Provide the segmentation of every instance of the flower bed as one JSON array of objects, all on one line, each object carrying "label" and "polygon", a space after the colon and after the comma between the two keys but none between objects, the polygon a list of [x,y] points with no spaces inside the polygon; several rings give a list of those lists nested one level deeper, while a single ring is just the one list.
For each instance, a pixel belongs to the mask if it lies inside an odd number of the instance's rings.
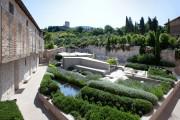
[{"label": "flower bed", "polygon": [[149,101],[153,104],[156,104],[158,100],[158,99],[154,94],[144,91],[136,89],[121,85],[118,85],[114,83],[103,81],[92,81],[90,82],[89,82],[88,86],[99,89],[105,91],[118,95],[123,96],[132,97],[130,98],[135,98],[144,99]]},{"label": "flower bed", "polygon": [[140,120],[139,116],[130,114],[130,113],[123,112],[113,108],[109,107],[102,107],[92,104],[90,104],[86,101],[80,100],[82,99],[78,99],[71,97],[64,97],[64,96],[60,94],[57,94],[53,96],[53,100],[52,100],[55,105],[64,112],[68,114],[73,114],[77,119],[77,117],[86,119],[87,120]]},{"label": "flower bed", "polygon": [[115,95],[108,92],[104,92],[104,91],[93,88],[88,87],[84,87],[83,89],[82,87],[79,97],[90,102],[90,103],[94,103],[105,106],[107,105],[120,110],[137,114],[142,115],[150,112],[153,108],[153,107],[152,103],[146,100],[141,99],[137,99],[126,97]]},{"label": "flower bed", "polygon": [[127,86],[132,88],[139,89],[152,93],[157,96],[159,100],[163,98],[163,95],[167,93],[171,88],[171,85],[168,83],[161,83],[156,85],[147,83],[142,83],[139,81],[130,79],[128,80],[118,80],[117,84],[118,82],[118,84]]}]

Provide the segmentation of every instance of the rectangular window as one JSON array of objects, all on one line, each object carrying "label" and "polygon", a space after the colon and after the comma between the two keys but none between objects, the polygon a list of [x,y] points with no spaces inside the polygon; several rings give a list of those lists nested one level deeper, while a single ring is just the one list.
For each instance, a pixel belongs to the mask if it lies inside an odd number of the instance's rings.
[{"label": "rectangular window", "polygon": [[29,25],[28,21],[29,20],[26,21],[26,25],[28,28],[28,23]]},{"label": "rectangular window", "polygon": [[14,15],[14,6],[10,1],[9,4],[9,12]]}]

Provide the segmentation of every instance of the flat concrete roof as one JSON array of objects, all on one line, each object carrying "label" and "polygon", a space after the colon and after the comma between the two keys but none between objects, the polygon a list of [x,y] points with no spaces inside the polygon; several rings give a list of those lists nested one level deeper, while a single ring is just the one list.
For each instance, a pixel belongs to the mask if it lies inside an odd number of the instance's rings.
[{"label": "flat concrete roof", "polygon": [[64,57],[77,57],[80,56],[78,57],[85,56],[92,56],[92,54],[86,53],[74,52],[75,53],[61,52],[63,53],[58,53],[58,54],[63,56]]},{"label": "flat concrete roof", "polygon": [[101,63],[108,64],[109,64],[109,63],[99,60],[87,57],[85,57],[77,56],[73,57],[69,56],[71,57],[68,56],[63,58],[77,58],[87,60]]}]

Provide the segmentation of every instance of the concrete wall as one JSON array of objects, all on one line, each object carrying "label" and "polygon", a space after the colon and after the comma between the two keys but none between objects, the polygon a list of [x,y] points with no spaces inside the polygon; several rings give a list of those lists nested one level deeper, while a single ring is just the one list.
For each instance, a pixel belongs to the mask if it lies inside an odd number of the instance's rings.
[{"label": "concrete wall", "polygon": [[79,65],[80,65],[93,68],[106,70],[110,71],[110,65],[108,63],[97,60],[91,58],[81,57],[64,57],[63,60],[63,68],[66,69],[72,66]]},{"label": "concrete wall", "polygon": [[55,118],[53,119],[58,120],[68,120],[62,113],[59,109],[47,100],[42,94],[38,93],[38,100],[41,104],[42,102],[42,104],[46,110],[47,111],[52,114]]},{"label": "concrete wall", "polygon": [[11,63],[1,64],[0,65],[0,100],[5,100],[10,98],[14,93],[14,77],[15,73],[14,70],[15,72],[14,66],[14,62],[9,62]]},{"label": "concrete wall", "polygon": [[172,113],[174,108],[175,107],[177,102],[180,98],[180,93],[179,95],[180,87],[180,82],[178,82],[171,93],[170,92],[170,96],[169,94],[168,97],[164,100],[162,104],[152,116],[150,119],[151,120],[168,120],[168,119]]},{"label": "concrete wall", "polygon": [[39,63],[38,59],[38,55],[36,54],[32,54],[32,55],[25,58],[20,59],[12,62],[1,64],[0,65],[0,100],[6,100],[10,99],[11,96],[14,95],[15,90],[19,89],[19,84],[20,82],[24,82],[25,80],[29,80],[31,76],[37,69]]}]

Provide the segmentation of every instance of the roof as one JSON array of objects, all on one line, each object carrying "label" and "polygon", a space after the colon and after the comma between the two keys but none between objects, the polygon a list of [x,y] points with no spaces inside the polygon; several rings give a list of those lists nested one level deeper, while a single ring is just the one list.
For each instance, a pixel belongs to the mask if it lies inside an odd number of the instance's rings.
[{"label": "roof", "polygon": [[[180,19],[180,16],[170,21],[170,23],[171,23],[179,19]],[[169,24],[167,23],[169,22],[165,23],[165,25]]]},{"label": "roof", "polygon": [[19,6],[24,12],[33,23],[40,32],[42,31],[32,16],[28,10],[25,5],[22,1],[23,0],[15,0],[16,2]]}]

